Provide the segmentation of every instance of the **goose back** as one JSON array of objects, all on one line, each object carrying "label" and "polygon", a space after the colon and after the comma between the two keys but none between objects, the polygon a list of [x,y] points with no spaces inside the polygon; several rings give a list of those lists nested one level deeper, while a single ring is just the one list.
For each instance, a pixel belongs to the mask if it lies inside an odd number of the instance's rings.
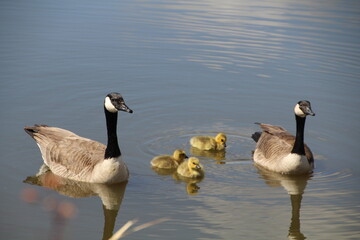
[{"label": "goose back", "polygon": [[[263,131],[258,139],[255,152],[254,153],[254,161],[259,164],[263,166],[267,166],[279,163],[279,159],[284,158],[291,153],[295,140],[294,136],[283,128],[279,126],[275,126],[267,124],[259,124]],[[310,165],[313,165],[313,154],[309,148],[305,143],[305,155],[307,160]]]},{"label": "goose back", "polygon": [[96,141],[81,137],[70,131],[64,129],[53,127],[49,127],[45,125],[36,125],[32,127],[25,127],[25,131],[36,141],[40,149],[45,164],[57,175],[67,178],[89,182],[93,182],[92,177],[95,166],[105,161],[104,158],[104,154],[106,147],[105,145]]}]

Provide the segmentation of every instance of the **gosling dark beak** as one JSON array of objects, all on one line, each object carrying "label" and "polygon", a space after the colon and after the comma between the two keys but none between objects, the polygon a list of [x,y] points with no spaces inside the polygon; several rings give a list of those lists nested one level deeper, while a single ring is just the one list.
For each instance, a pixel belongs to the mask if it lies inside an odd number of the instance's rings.
[{"label": "gosling dark beak", "polygon": [[184,159],[185,157],[185,159],[189,158],[185,153]]},{"label": "gosling dark beak", "polygon": [[201,169],[200,165],[196,165],[196,169]]}]

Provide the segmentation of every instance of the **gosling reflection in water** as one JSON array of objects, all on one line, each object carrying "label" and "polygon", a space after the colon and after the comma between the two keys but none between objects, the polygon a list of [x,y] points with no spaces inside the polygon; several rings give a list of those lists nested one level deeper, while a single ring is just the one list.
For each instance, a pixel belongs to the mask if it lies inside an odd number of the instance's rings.
[{"label": "gosling reflection in water", "polygon": [[186,191],[189,195],[193,195],[197,194],[200,188],[197,184],[197,183],[201,182],[202,179],[194,179],[183,177],[179,175],[176,173],[176,169],[162,169],[154,167],[151,169],[159,175],[165,176],[169,176],[172,175],[174,179],[178,182],[184,182],[186,185]]},{"label": "gosling reflection in water", "polygon": [[213,159],[217,161],[221,161],[226,159],[225,158],[226,153],[225,149],[220,151],[209,150],[207,151],[201,150],[195,147],[190,147],[190,151],[191,155],[203,157]]},{"label": "gosling reflection in water", "polygon": [[104,219],[103,240],[108,239],[112,236],[115,224],[116,218],[122,202],[126,188],[127,182],[116,184],[111,184],[111,185],[92,183],[80,182],[60,177],[54,174],[48,169],[46,165],[43,165],[40,169],[38,174],[34,176],[30,176],[25,179],[24,182],[29,184],[36,185],[52,189],[63,195],[73,198],[78,198],[95,196],[99,196],[102,202],[103,207]]},{"label": "gosling reflection in water", "polygon": [[301,175],[297,175],[293,176],[281,174],[273,172],[267,170],[262,168],[258,168],[258,172],[263,179],[264,179],[266,184],[272,187],[283,187],[287,192],[290,196],[290,198],[292,209],[292,215],[288,235],[288,239],[303,240],[307,238],[301,233],[300,226],[300,210],[301,206],[302,196],[305,190],[307,183],[307,181],[311,178],[311,174]]},{"label": "gosling reflection in water", "polygon": [[187,175],[185,176],[184,176],[178,173],[178,169],[177,168],[167,169],[155,167],[153,165],[152,170],[155,172],[159,175],[165,176],[169,176],[172,175],[173,179],[175,179],[177,183],[184,182],[186,185],[186,190],[187,194],[191,195],[195,195],[199,192],[200,187],[196,184],[201,182],[204,177],[204,173],[202,165],[199,163],[197,158],[192,157],[191,159],[195,159],[197,160],[195,166],[190,166],[189,168],[189,164],[188,160],[186,160],[182,163],[183,165],[182,170],[180,170],[181,173]]},{"label": "gosling reflection in water", "polygon": [[175,179],[177,183],[182,182],[184,182],[186,187],[186,193],[189,195],[196,195],[200,189],[200,187],[196,184],[199,183],[204,179],[202,178],[194,178],[196,179],[184,177],[180,175],[175,172],[173,175],[173,179]]},{"label": "gosling reflection in water", "polygon": [[151,167],[151,169],[159,175],[166,176],[168,176],[174,174],[176,172],[176,168],[174,169],[164,169],[155,167]]}]

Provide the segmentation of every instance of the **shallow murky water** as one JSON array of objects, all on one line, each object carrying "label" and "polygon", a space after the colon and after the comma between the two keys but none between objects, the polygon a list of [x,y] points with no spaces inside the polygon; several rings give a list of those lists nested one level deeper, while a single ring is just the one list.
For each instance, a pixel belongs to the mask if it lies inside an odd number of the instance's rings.
[{"label": "shallow murky water", "polygon": [[[356,1],[299,2],[287,1],[112,1],[105,3],[94,1],[19,1],[1,1],[0,73],[1,77],[1,183],[1,239],[105,239],[129,220],[138,219],[137,225],[160,218],[169,220],[128,235],[126,239],[360,239],[360,165],[358,148],[360,133],[360,81],[360,4]],[[104,96],[111,91],[121,92],[134,114],[120,113],[118,129],[120,147],[132,176],[127,184],[108,186],[73,182],[48,173],[34,177],[43,163],[37,146],[23,130],[24,126],[38,123],[65,128],[85,137],[106,143],[105,124],[102,105]],[[305,140],[315,155],[316,168],[312,176],[290,177],[262,171],[253,166],[251,155],[255,145],[251,138],[252,133],[259,130],[254,121],[280,125],[294,133],[295,123],[292,111],[294,104],[301,99],[310,100],[316,116],[307,118]],[[156,155],[172,153],[176,148],[184,148],[188,155],[199,156],[207,174],[201,181],[183,181],[170,172],[154,172],[149,161]],[[203,153],[190,148],[189,138],[199,134],[213,135],[223,131],[228,137],[226,153]]]}]

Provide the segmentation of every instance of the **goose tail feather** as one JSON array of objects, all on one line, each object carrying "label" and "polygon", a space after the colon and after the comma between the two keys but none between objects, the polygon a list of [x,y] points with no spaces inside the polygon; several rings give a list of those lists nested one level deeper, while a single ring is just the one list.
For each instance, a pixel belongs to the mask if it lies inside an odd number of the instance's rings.
[{"label": "goose tail feather", "polygon": [[25,126],[24,129],[27,134],[28,134],[33,138],[34,138],[35,134],[39,132],[38,128],[41,127],[49,127],[46,125],[40,125],[36,124],[33,126]]},{"label": "goose tail feather", "polygon": [[251,137],[252,137],[252,139],[256,142],[258,142],[259,138],[260,138],[262,133],[260,132],[256,132],[254,133],[253,133]]}]

